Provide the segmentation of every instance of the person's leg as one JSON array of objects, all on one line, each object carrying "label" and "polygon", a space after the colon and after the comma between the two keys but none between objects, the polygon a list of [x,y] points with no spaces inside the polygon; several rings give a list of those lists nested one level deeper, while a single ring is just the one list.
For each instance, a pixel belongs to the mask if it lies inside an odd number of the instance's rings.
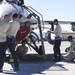
[{"label": "person's leg", "polygon": [[70,62],[74,62],[75,56],[74,52],[69,52],[68,54],[68,51],[64,57],[64,59]]},{"label": "person's leg", "polygon": [[6,42],[2,43],[0,43],[0,70],[3,68],[5,55],[6,49]]},{"label": "person's leg", "polygon": [[60,50],[61,40],[57,40],[56,48],[56,52],[58,60],[61,60],[61,55]]},{"label": "person's leg", "polygon": [[15,66],[15,68],[19,68],[18,58],[17,54],[15,50],[15,44],[13,43],[11,43],[9,47],[9,49],[11,53],[14,60]]},{"label": "person's leg", "polygon": [[19,68],[18,58],[17,54],[15,50],[15,43],[13,42],[12,44],[12,39],[9,39],[8,37],[7,41],[8,47],[14,60],[15,68]]},{"label": "person's leg", "polygon": [[55,43],[53,48],[54,52],[54,57],[56,60],[57,56],[57,53],[56,49],[57,45],[57,41],[55,39]]}]

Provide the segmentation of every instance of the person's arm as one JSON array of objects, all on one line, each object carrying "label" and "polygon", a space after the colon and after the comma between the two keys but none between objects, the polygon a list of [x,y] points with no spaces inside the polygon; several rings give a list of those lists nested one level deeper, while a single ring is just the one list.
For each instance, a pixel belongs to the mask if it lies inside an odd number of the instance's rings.
[{"label": "person's arm", "polygon": [[17,47],[16,52],[19,53],[19,47]]},{"label": "person's arm", "polygon": [[70,47],[70,48],[69,52],[73,52],[75,47],[74,46],[73,42]]},{"label": "person's arm", "polygon": [[47,32],[55,33],[55,29],[54,31],[48,30]]},{"label": "person's arm", "polygon": [[57,26],[54,30],[54,31],[49,30],[49,32],[53,33],[57,33],[59,29],[58,28]]},{"label": "person's arm", "polygon": [[26,45],[26,50],[28,53],[28,47]]},{"label": "person's arm", "polygon": [[51,33],[55,33],[55,31],[50,31]]}]

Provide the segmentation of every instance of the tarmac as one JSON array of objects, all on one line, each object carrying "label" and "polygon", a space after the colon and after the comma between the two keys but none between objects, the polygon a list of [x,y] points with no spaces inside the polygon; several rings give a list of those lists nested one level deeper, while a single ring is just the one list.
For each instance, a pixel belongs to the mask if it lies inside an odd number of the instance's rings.
[{"label": "tarmac", "polygon": [[[26,56],[26,61],[22,62],[19,62],[20,68],[19,66],[20,70],[16,72],[15,72],[12,67],[13,63],[11,63],[5,62],[4,65],[3,69],[3,73],[0,73],[0,75],[75,75],[75,63],[71,62],[68,62],[63,59],[63,55],[65,54],[65,48],[69,46],[71,44],[68,42],[62,42],[61,47],[62,60],[59,62],[57,62],[53,61],[53,45],[51,45],[47,42],[44,42],[45,47],[46,59],[40,58],[37,57],[37,53],[32,49],[29,48],[29,50]],[[40,44],[41,43],[37,44],[40,45]]]}]

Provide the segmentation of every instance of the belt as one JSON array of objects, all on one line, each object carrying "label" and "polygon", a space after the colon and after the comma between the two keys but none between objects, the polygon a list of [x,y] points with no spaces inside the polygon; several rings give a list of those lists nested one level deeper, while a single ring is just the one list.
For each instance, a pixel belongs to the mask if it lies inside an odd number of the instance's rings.
[{"label": "belt", "polygon": [[60,40],[62,39],[58,36],[54,38],[56,39],[54,40]]},{"label": "belt", "polygon": [[7,35],[7,38],[16,38],[13,36]]}]

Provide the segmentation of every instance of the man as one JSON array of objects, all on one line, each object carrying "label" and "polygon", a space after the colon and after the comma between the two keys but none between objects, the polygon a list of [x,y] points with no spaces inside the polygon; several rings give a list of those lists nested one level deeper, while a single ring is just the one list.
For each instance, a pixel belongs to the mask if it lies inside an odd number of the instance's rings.
[{"label": "man", "polygon": [[18,71],[19,70],[19,66],[17,54],[15,50],[15,41],[17,32],[19,29],[20,25],[18,21],[17,22],[18,18],[18,14],[17,13],[13,13],[11,23],[10,21],[10,26],[8,31],[7,34],[7,44],[9,49],[11,53],[13,58],[14,58],[14,65],[15,63],[14,71]]},{"label": "man", "polygon": [[5,55],[6,49],[6,34],[8,30],[10,25],[9,22],[9,15],[8,14],[4,14],[3,18],[4,19],[0,20],[0,72],[4,71],[2,70],[3,68]]},{"label": "man", "polygon": [[53,24],[57,26],[56,27],[54,31],[49,31],[55,34],[55,38],[54,51],[54,60],[56,61],[60,61],[61,59],[60,47],[61,43],[61,26],[58,24],[58,20],[56,19],[54,19],[53,23],[55,23]]},{"label": "man", "polygon": [[22,45],[17,47],[16,51],[18,55],[18,58],[23,61],[25,61],[26,57],[25,56],[28,51],[28,47],[26,45],[26,41],[24,39],[21,43]]},{"label": "man", "polygon": [[74,61],[75,57],[75,42],[72,36],[68,36],[68,41],[72,43],[71,44],[69,48],[69,49],[64,57],[66,60],[70,61]]}]

